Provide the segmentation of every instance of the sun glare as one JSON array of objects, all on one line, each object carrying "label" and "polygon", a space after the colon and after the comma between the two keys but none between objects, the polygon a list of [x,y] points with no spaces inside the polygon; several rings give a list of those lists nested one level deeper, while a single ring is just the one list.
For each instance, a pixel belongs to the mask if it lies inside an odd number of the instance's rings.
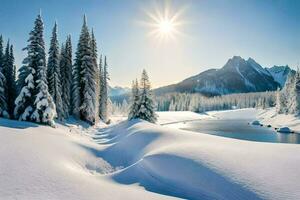
[{"label": "sun glare", "polygon": [[174,26],[171,21],[167,20],[165,20],[161,21],[158,25],[160,30],[163,34],[170,34],[174,28]]},{"label": "sun glare", "polygon": [[149,27],[150,27],[150,29],[149,36],[154,37],[160,41],[167,41],[171,39],[175,40],[176,39],[177,39],[179,35],[182,35],[182,32],[180,30],[181,27],[184,23],[182,19],[181,20],[184,9],[177,10],[176,12],[171,10],[171,6],[169,5],[165,5],[164,8],[159,9],[159,6],[156,6],[154,10],[150,11],[146,11],[146,13],[149,18],[147,22],[143,22],[143,24]]}]

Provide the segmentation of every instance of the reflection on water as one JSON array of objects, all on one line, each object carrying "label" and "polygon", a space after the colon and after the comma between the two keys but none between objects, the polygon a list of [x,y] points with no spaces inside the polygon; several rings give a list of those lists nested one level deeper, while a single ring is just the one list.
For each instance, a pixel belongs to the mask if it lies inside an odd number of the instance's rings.
[{"label": "reflection on water", "polygon": [[224,120],[203,120],[199,121],[187,122],[184,129],[187,130],[215,135],[245,140],[264,142],[283,143],[295,143],[300,144],[300,134],[289,134],[277,133],[273,128],[269,128],[257,126],[247,124],[252,121],[251,119],[247,120],[247,119],[238,120],[232,119]]}]

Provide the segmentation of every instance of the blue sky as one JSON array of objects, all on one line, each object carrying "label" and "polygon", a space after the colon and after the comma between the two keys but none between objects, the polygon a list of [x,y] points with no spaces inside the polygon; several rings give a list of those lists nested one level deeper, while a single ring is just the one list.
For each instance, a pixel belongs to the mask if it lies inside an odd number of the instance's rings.
[{"label": "blue sky", "polygon": [[175,83],[189,76],[210,68],[222,67],[228,59],[234,55],[239,55],[245,58],[251,57],[261,64],[266,67],[274,65],[290,65],[295,68],[300,59],[300,1],[278,0],[279,1],[263,0],[182,0],[167,1],[170,9],[174,13],[184,8],[184,11],[177,20],[186,22],[177,28],[182,34],[171,40],[158,41],[155,37],[148,36],[152,29],[139,22],[152,22],[145,12],[153,13],[157,6],[162,12],[166,1],[120,0],[47,0],[42,1],[34,0],[23,1],[19,0],[1,0],[0,13],[0,32],[5,39],[10,38],[15,47],[16,63],[18,68],[25,54],[21,49],[25,47],[29,32],[33,26],[33,21],[41,8],[45,25],[45,40],[48,48],[51,32],[55,19],[58,23],[60,43],[66,39],[67,34],[71,34],[73,45],[75,51],[84,13],[87,15],[89,27],[94,29],[98,44],[99,51],[108,56],[112,85],[130,86],[131,80],[139,76],[143,68],[147,69],[154,87]]}]

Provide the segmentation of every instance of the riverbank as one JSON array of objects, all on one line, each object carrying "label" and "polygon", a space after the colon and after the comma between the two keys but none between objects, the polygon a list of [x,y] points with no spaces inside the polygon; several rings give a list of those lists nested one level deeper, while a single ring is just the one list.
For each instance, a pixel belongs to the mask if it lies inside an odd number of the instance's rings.
[{"label": "riverbank", "polygon": [[288,127],[295,133],[296,133],[300,134],[300,117],[294,116],[296,115],[286,114],[280,114],[276,113],[276,109],[274,108],[268,108],[268,109],[261,110],[263,109],[258,109],[258,112],[257,117],[262,124],[266,126],[269,125],[270,125],[274,128]]}]

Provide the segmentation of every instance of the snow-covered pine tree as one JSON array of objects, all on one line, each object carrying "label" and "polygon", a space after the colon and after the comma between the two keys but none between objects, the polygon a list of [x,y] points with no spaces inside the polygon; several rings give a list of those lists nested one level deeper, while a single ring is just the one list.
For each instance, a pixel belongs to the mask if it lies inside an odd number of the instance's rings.
[{"label": "snow-covered pine tree", "polygon": [[300,114],[300,72],[298,68],[295,79],[295,114],[298,115]]},{"label": "snow-covered pine tree", "polygon": [[81,32],[76,54],[75,63],[73,70],[73,114],[81,119],[93,124],[95,123],[96,99],[96,91],[97,87],[96,80],[96,75],[97,71],[94,63],[94,59],[92,55],[91,43],[91,39],[89,31],[87,25],[86,21],[86,17],[84,15],[84,21]]},{"label": "snow-covered pine tree", "polygon": [[85,36],[88,32],[88,30],[86,22],[86,16],[84,15],[83,25],[82,26],[78,44],[77,45],[77,49],[75,55],[75,62],[72,69],[72,80],[73,78],[72,85],[72,113],[77,119],[81,119],[81,115],[80,111],[82,102],[83,84],[82,80],[83,74],[81,73],[82,69],[83,50],[87,48],[86,46],[90,46],[83,40],[87,40]]},{"label": "snow-covered pine tree", "polygon": [[102,96],[103,80],[103,72],[102,59],[102,55],[100,55],[99,64],[99,101],[98,105],[99,109],[97,110],[99,110],[99,114],[98,114],[100,119],[102,119],[102,112],[101,108],[102,104],[102,99],[101,94]]},{"label": "snow-covered pine tree", "polygon": [[8,104],[9,102],[9,109],[10,115],[12,118],[14,117],[13,112],[14,114],[14,109],[15,105],[14,102],[17,94],[16,77],[16,67],[14,63],[15,61],[13,47],[13,45],[11,45],[10,48],[9,62],[10,70],[10,82],[9,91],[10,89],[9,99]]},{"label": "snow-covered pine tree", "polygon": [[[30,63],[31,61],[29,50],[30,46],[30,44],[28,44],[28,46],[22,50],[27,50],[27,56],[23,61],[22,66],[19,70],[18,79],[17,81],[18,95],[15,101],[14,117],[19,120],[28,121],[30,120],[30,115],[32,114],[33,108],[34,92],[35,86],[34,77],[35,71]],[[32,43],[33,37],[33,31],[31,31],[30,36],[30,40]]]},{"label": "snow-covered pine tree", "polygon": [[68,36],[65,45],[62,45],[60,57],[60,66],[61,76],[62,96],[63,110],[64,114],[64,118],[68,118],[71,111],[71,94],[72,74],[72,51],[71,36]]},{"label": "snow-covered pine tree", "polygon": [[71,105],[72,113],[75,118],[80,119],[80,115],[81,93],[81,76],[80,72],[81,66],[81,61],[80,50],[81,52],[80,41],[77,46],[77,49],[75,57],[75,62],[72,68],[72,81],[71,100]]},{"label": "snow-covered pine tree", "polygon": [[0,117],[4,117],[8,118],[9,117],[7,105],[6,93],[5,92],[6,83],[6,79],[3,73],[4,69],[2,68],[4,67],[3,64],[4,55],[3,54],[3,39],[1,34],[0,37]]},{"label": "snow-covered pine tree", "polygon": [[15,116],[20,120],[29,120],[35,122],[42,123],[50,125],[54,125],[54,118],[56,114],[55,109],[55,105],[53,101],[51,96],[48,91],[46,72],[46,66],[45,51],[43,35],[43,23],[40,13],[35,21],[33,30],[30,33],[30,37],[28,41],[28,45],[25,49],[28,55],[23,62],[26,73],[26,77],[24,81],[24,84],[18,96],[15,101],[16,106],[15,109]]},{"label": "snow-covered pine tree", "polygon": [[10,118],[9,117],[9,115],[7,109],[8,111],[7,107],[7,103],[6,99],[5,90],[6,80],[2,72],[1,66],[0,68],[0,117]]},{"label": "snow-covered pine tree", "polygon": [[100,105],[101,116],[99,117],[105,122],[107,122],[108,118],[108,112],[107,108],[108,104],[108,83],[109,77],[107,67],[108,67],[107,62],[106,55],[104,58],[103,74],[102,82],[101,94]]},{"label": "snow-covered pine tree", "polygon": [[148,121],[152,123],[155,123],[157,119],[157,117],[154,110],[154,103],[152,97],[151,90],[150,92],[151,87],[150,83],[149,78],[145,69],[144,69],[142,73],[142,75],[140,83],[140,99],[139,104],[138,113],[137,117],[144,120]]},{"label": "snow-covered pine tree", "polygon": [[95,118],[96,114],[95,111],[97,99],[96,94],[97,87],[96,78],[96,73],[94,60],[90,46],[90,36],[88,32],[87,32],[85,36],[86,40],[84,41],[88,44],[86,44],[86,48],[83,54],[82,63],[82,69],[81,73],[83,74],[83,99],[81,107],[81,113],[82,119],[87,121],[92,124],[96,123],[95,122]]},{"label": "snow-covered pine tree", "polygon": [[16,97],[16,85],[15,74],[14,69],[15,71],[14,62],[13,48],[10,44],[8,40],[4,56],[3,63],[3,75],[5,76],[6,80],[5,92],[6,96],[7,106],[10,117],[13,117],[14,107],[14,101]]},{"label": "snow-covered pine tree", "polygon": [[134,119],[138,117],[138,112],[140,99],[139,94],[139,87],[138,80],[134,80],[136,81],[132,81],[132,89],[131,100],[131,104],[128,117],[129,120]]},{"label": "snow-covered pine tree", "polygon": [[93,60],[95,68],[96,74],[95,72],[96,88],[96,99],[95,116],[95,120],[98,121],[99,117],[99,100],[100,94],[99,96],[100,85],[100,81],[99,72],[97,60],[98,57],[97,52],[97,44],[93,29],[92,28],[91,39],[91,47]]},{"label": "snow-covered pine tree", "polygon": [[300,77],[299,70],[297,70],[296,74],[295,74],[289,87],[289,96],[288,103],[289,101],[288,107],[288,111],[290,114],[294,114],[298,115],[300,110]]},{"label": "snow-covered pine tree", "polygon": [[280,113],[282,113],[286,114],[290,112],[290,108],[293,102],[293,100],[291,100],[292,90],[293,85],[294,81],[294,75],[291,73],[289,73],[289,74],[286,81],[284,86],[281,92],[281,109]]},{"label": "snow-covered pine tree", "polygon": [[277,88],[276,95],[276,111],[277,113],[281,113],[281,95],[280,88]]},{"label": "snow-covered pine tree", "polygon": [[56,106],[56,111],[58,120],[62,120],[64,117],[64,113],[62,99],[61,73],[60,69],[59,56],[59,45],[57,35],[57,23],[55,22],[52,33],[52,37],[51,39],[50,46],[48,54],[47,74],[48,84],[48,89]]},{"label": "snow-covered pine tree", "polygon": [[28,52],[33,54],[31,57],[31,63],[30,63],[36,72],[34,76],[36,86],[35,88],[34,103],[34,107],[33,112],[30,119],[36,122],[43,123],[53,126],[55,121],[53,120],[56,115],[56,110],[55,105],[51,96],[48,90],[47,81],[47,73],[46,60],[45,45],[43,35],[44,27],[42,19],[40,13],[35,21],[35,25],[33,33],[33,39],[31,45],[32,52]]}]

